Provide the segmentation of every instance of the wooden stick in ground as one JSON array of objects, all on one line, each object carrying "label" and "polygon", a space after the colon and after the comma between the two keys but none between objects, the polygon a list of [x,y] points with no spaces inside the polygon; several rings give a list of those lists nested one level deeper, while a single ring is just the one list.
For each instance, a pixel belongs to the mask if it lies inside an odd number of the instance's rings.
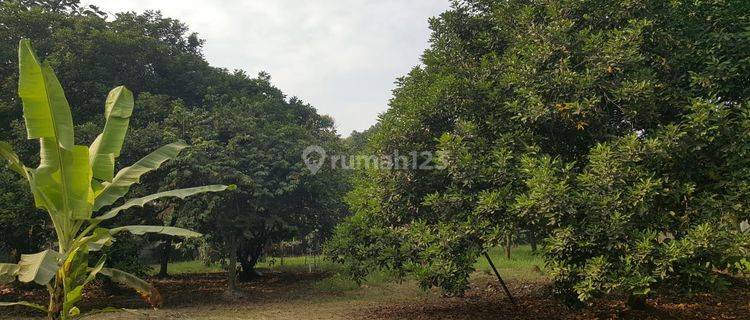
[{"label": "wooden stick in ground", "polygon": [[497,270],[494,265],[488,253],[486,252],[485,251],[484,255],[499,281],[512,304],[516,304],[516,300],[514,298],[511,294],[505,283]]}]

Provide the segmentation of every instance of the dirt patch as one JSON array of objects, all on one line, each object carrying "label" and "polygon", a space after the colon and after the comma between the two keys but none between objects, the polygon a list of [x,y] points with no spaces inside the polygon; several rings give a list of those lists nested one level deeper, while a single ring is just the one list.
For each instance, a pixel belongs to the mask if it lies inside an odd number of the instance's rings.
[{"label": "dirt patch", "polygon": [[[291,273],[275,271],[265,271],[264,276],[253,281],[238,284],[238,288],[244,293],[242,298],[228,299],[224,293],[227,286],[225,274],[221,273],[179,275],[163,279],[157,278],[148,279],[159,291],[165,299],[161,309],[178,309],[186,307],[194,308],[204,306],[208,308],[219,308],[241,304],[259,304],[285,301],[301,297],[305,295],[304,289],[308,287],[310,283],[331,276],[327,273]],[[83,312],[111,307],[130,309],[150,309],[149,305],[130,289],[117,287],[113,290],[99,283],[87,287],[84,293],[84,302],[79,305]],[[16,301],[21,300],[34,302],[43,305],[47,303],[47,291],[39,285],[24,285],[0,287],[0,301]],[[9,308],[0,308],[0,318],[11,318],[37,316],[41,313],[22,307],[11,307]]]},{"label": "dirt patch", "polygon": [[[108,307],[128,308],[136,311],[97,315],[95,319],[336,319],[598,319],[750,319],[750,287],[745,283],[737,284],[730,290],[721,294],[681,295],[658,296],[649,300],[650,309],[642,311],[629,310],[624,304],[622,297],[610,296],[595,301],[594,306],[576,310],[568,309],[552,297],[548,281],[509,281],[508,285],[519,303],[512,305],[492,277],[480,275],[474,277],[469,291],[462,297],[442,297],[437,289],[423,293],[417,289],[415,283],[387,283],[380,286],[364,286],[347,292],[322,292],[313,284],[331,275],[324,273],[298,273],[267,271],[263,277],[251,282],[239,284],[243,294],[241,298],[227,299],[224,294],[226,286],[225,275],[220,273],[182,275],[166,279],[150,279],[166,299],[161,310],[153,310],[133,292],[125,289],[111,294],[101,286],[95,286],[86,292],[86,302],[81,305],[83,311]],[[46,290],[30,286],[7,287],[0,289],[0,301],[27,300],[45,304]],[[14,319],[41,315],[25,308],[0,308],[0,319]]]},{"label": "dirt patch", "polygon": [[550,285],[546,282],[526,283],[511,281],[509,286],[517,301],[515,305],[510,302],[498,285],[490,283],[475,285],[461,298],[426,299],[421,301],[380,306],[362,310],[357,316],[364,319],[500,319],[670,319],[750,319],[750,289],[746,284],[738,285],[727,291],[719,294],[704,294],[689,296],[682,295],[658,296],[648,300],[648,310],[632,310],[627,307],[622,296],[612,295],[596,300],[592,306],[574,310],[566,307],[552,297]]}]

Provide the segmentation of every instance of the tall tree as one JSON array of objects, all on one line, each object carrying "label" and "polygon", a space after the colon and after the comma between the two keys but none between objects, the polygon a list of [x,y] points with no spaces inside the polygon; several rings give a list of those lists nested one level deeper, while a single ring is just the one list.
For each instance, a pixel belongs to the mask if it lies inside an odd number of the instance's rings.
[{"label": "tall tree", "polygon": [[[195,150],[200,161],[192,170],[197,178],[236,184],[238,189],[220,198],[212,198],[209,202],[210,210],[196,210],[194,220],[208,236],[209,243],[221,251],[228,264],[229,292],[235,292],[235,280],[248,280],[255,276],[254,266],[263,253],[263,248],[272,241],[279,241],[315,231],[327,233],[343,210],[340,199],[344,192],[338,184],[330,188],[326,183],[340,183],[334,172],[323,172],[313,175],[304,166],[301,155],[304,148],[311,145],[321,145],[332,151],[340,147],[340,141],[333,128],[333,121],[328,117],[319,115],[312,107],[295,98],[287,99],[276,89],[271,86],[267,75],[262,75],[257,79],[250,79],[240,73],[235,75],[238,81],[257,82],[259,87],[265,88],[267,94],[251,96],[220,94],[211,96],[208,102],[212,111],[207,116],[207,134]],[[235,263],[241,264],[241,273],[236,277]]]},{"label": "tall tree", "polygon": [[[439,163],[447,168],[441,171],[407,170],[369,171],[367,179],[358,180],[349,202],[356,215],[340,227],[329,250],[334,259],[349,264],[348,269],[361,271],[377,267],[394,268],[415,274],[424,286],[439,286],[455,294],[464,290],[475,259],[488,248],[507,241],[519,229],[543,234],[561,226],[561,216],[575,215],[565,197],[554,198],[569,188],[565,175],[581,171],[588,166],[595,146],[634,135],[643,139],[660,134],[665,126],[682,122],[697,98],[736,108],[747,98],[750,66],[747,54],[750,44],[746,27],[750,5],[745,1],[666,2],[662,1],[499,1],[469,0],[454,2],[452,8],[429,22],[433,32],[430,46],[422,57],[423,67],[417,67],[399,81],[388,111],[380,118],[378,130],[369,144],[379,155],[417,151],[442,152]],[[564,258],[548,255],[552,265]],[[727,196],[721,190],[712,190],[717,197]],[[384,243],[372,243],[372,238],[383,239]],[[562,286],[571,289],[572,281]]]}]

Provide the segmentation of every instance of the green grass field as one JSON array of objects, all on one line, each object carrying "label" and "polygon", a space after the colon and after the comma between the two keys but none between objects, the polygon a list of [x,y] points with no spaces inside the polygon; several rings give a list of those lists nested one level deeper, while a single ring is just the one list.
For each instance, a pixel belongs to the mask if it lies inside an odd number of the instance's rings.
[{"label": "green grass field", "polygon": [[[281,271],[291,271],[296,272],[313,271],[318,272],[322,271],[329,272],[338,272],[339,266],[327,260],[322,256],[299,256],[297,257],[284,257],[282,262],[282,259],[278,257],[271,257],[259,262],[255,267],[261,270],[266,269]],[[219,263],[207,264],[198,260],[189,261],[171,262],[168,266],[168,274],[212,273],[225,271]],[[152,275],[158,274],[159,264],[153,264],[150,271]]]},{"label": "green grass field", "polygon": [[[290,318],[298,318],[303,315],[307,319],[349,319],[354,309],[366,310],[383,306],[421,304],[439,306],[444,304],[442,293],[439,289],[422,290],[415,279],[408,277],[400,280],[393,272],[385,270],[374,270],[360,284],[341,273],[341,266],[327,260],[322,256],[299,256],[282,258],[278,257],[269,257],[257,264],[259,271],[269,273],[264,279],[279,279],[279,272],[299,275],[324,272],[329,274],[322,276],[313,276],[289,286],[283,286],[283,290],[272,289],[274,281],[267,283],[262,281],[249,285],[248,291],[264,288],[266,294],[258,297],[262,302],[257,302],[247,307],[235,305],[228,307],[220,304],[209,309],[201,306],[181,307],[173,310],[155,311],[148,313],[152,317],[179,318],[189,315],[195,319],[237,319],[238,312],[248,319]],[[543,268],[543,261],[540,255],[532,254],[529,246],[520,246],[513,249],[510,261],[504,257],[502,248],[493,248],[489,253],[502,277],[511,285],[511,290],[518,292],[513,286],[520,282],[542,280],[544,275],[533,267]],[[168,269],[171,275],[225,272],[220,264],[207,265],[200,261],[170,262]],[[471,275],[471,282],[483,292],[491,284],[496,285],[497,281],[486,260],[482,255],[475,264],[476,272]],[[94,319],[141,319],[135,316],[120,314],[116,318],[109,315]],[[152,265],[152,273],[158,272],[158,265]],[[178,294],[173,292],[171,298],[179,300]],[[178,279],[169,281],[186,281]],[[281,299],[275,295],[283,295]]]},{"label": "green grass field", "polygon": [[[531,280],[539,278],[543,276],[544,266],[544,262],[541,253],[532,253],[529,245],[521,245],[511,250],[511,260],[506,259],[502,248],[497,247],[490,250],[489,254],[494,264],[501,276],[511,279]],[[475,264],[476,270],[485,273],[492,273],[489,263],[484,257],[480,257]],[[542,272],[535,271],[535,266]]]},{"label": "green grass field", "polygon": [[[340,266],[327,260],[322,256],[298,256],[296,257],[269,257],[258,263],[256,267],[261,270],[268,270],[298,272],[312,271],[317,272],[321,271],[335,273],[332,277],[322,280],[320,284],[321,289],[343,288],[357,288],[357,285],[344,276],[338,274]],[[511,279],[533,280],[543,276],[539,271],[535,271],[535,266],[543,271],[544,264],[541,254],[533,254],[529,246],[522,245],[512,249],[511,260],[505,258],[502,248],[492,248],[489,253],[496,267],[502,276]],[[168,272],[174,274],[209,273],[223,272],[225,270],[218,264],[206,264],[200,261],[195,260],[169,263]],[[376,271],[365,279],[365,283],[374,284],[386,282],[394,277],[388,271]],[[484,257],[480,257],[474,266],[478,272],[492,275],[491,267]],[[151,265],[152,274],[157,274],[159,265]]]}]

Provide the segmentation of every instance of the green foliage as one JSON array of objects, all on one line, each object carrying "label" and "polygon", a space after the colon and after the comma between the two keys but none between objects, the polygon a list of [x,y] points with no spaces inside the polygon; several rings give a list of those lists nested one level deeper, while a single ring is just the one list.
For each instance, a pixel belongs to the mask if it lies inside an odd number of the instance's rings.
[{"label": "green foliage", "polygon": [[126,271],[140,277],[148,276],[153,268],[150,265],[144,262],[140,255],[142,248],[148,244],[143,237],[137,237],[126,233],[118,235],[114,240],[111,246],[103,247],[99,255],[93,255],[94,261],[101,256],[106,256],[107,260],[107,265],[112,268]]},{"label": "green foliage", "polygon": [[367,275],[376,270],[398,269],[405,260],[389,259],[377,259],[387,253],[387,257],[398,256],[407,258],[406,253],[409,249],[408,244],[404,243],[403,236],[392,230],[385,228],[379,228],[366,217],[359,214],[346,219],[335,228],[334,235],[326,244],[324,248],[326,256],[334,262],[343,265],[344,272],[358,282],[362,281]]},{"label": "green foliage", "polygon": [[[314,108],[295,98],[290,98],[270,84],[270,77],[263,72],[253,79],[244,73],[210,67],[201,53],[202,41],[179,21],[164,17],[158,12],[103,14],[74,0],[53,3],[49,1],[5,1],[0,4],[0,36],[10,42],[30,37],[56,71],[62,83],[72,83],[75,87],[66,87],[66,95],[76,122],[76,144],[92,142],[98,135],[107,118],[113,126],[118,117],[99,117],[101,100],[114,85],[125,84],[139,94],[134,99],[139,111],[130,116],[127,144],[122,145],[115,167],[124,170],[122,165],[135,163],[160,147],[181,140],[194,147],[178,153],[168,164],[152,158],[145,166],[133,166],[128,174],[109,186],[107,198],[102,196],[94,208],[101,208],[128,191],[136,198],[177,188],[194,187],[205,181],[229,183],[223,170],[229,168],[242,179],[250,209],[239,214],[216,207],[215,215],[205,211],[210,199],[199,199],[180,204],[176,199],[166,199],[146,208],[130,208],[130,214],[116,217],[121,224],[149,224],[200,229],[212,240],[224,234],[211,219],[225,213],[231,218],[224,221],[231,227],[234,214],[242,217],[240,234],[251,242],[316,234],[320,241],[329,235],[336,221],[347,212],[340,199],[348,186],[344,176],[333,172],[322,172],[313,177],[305,175],[299,156],[303,148],[311,144],[321,145],[332,152],[341,148],[330,117],[318,115]],[[0,68],[0,139],[11,141],[22,160],[33,165],[37,149],[25,137],[16,91],[17,72],[14,65],[17,55],[13,46],[3,46],[0,55],[7,63]],[[0,239],[0,246],[17,252],[9,257],[16,262],[20,252],[33,252],[42,249],[45,240],[42,236],[26,242],[28,235],[48,232],[50,225],[27,203],[0,203],[0,217],[29,216],[21,227],[8,230],[8,236]],[[17,179],[2,179],[0,187],[8,196],[24,194],[25,186]],[[144,174],[145,167],[161,164],[161,170]],[[137,180],[141,183],[128,188],[128,181]],[[166,155],[174,154],[182,148],[171,148]],[[10,175],[9,170],[1,168],[0,175]],[[148,236],[149,241],[165,239]]]},{"label": "green foliage", "polygon": [[[428,151],[440,154],[439,162],[446,170],[387,170],[362,172],[347,200],[355,216],[338,229],[327,252],[360,278],[373,267],[393,268],[416,275],[425,286],[439,286],[452,293],[465,289],[473,257],[520,233],[548,238],[545,257],[558,287],[573,303],[613,290],[641,296],[673,280],[690,289],[703,280],[713,282],[712,269],[728,270],[747,263],[747,243],[736,227],[748,216],[747,105],[750,64],[746,14],[750,8],[747,1],[491,1],[467,0],[454,2],[452,8],[431,21],[432,38],[419,66],[399,80],[388,110],[381,118],[367,148],[378,155]],[[716,247],[693,246],[699,229],[710,228]],[[672,262],[693,263],[695,268],[677,268]],[[727,261],[716,261],[714,253],[728,254]],[[688,279],[679,270],[691,270]]]},{"label": "green foliage", "polygon": [[[661,285],[670,284],[672,288],[683,291],[716,289],[729,284],[714,272],[746,273],[748,234],[739,230],[739,221],[746,219],[746,208],[741,200],[748,195],[740,188],[724,188],[749,179],[746,168],[748,159],[735,157],[744,153],[746,141],[739,140],[748,133],[746,127],[748,104],[715,104],[696,102],[683,122],[656,132],[651,138],[630,135],[592,148],[587,166],[571,180],[572,192],[565,194],[553,194],[569,205],[560,216],[546,253],[552,275],[560,292],[569,295],[575,294],[579,300],[586,301],[599,293],[616,290],[635,295],[645,295]],[[716,150],[733,150],[734,154]]]},{"label": "green foliage", "polygon": [[[192,151],[197,161],[190,164],[191,174],[201,180],[235,184],[240,188],[221,197],[198,201],[184,209],[190,212],[197,226],[208,235],[209,243],[223,253],[219,258],[230,259],[233,252],[237,252],[245,275],[249,276],[265,245],[269,243],[314,234],[325,237],[345,211],[340,199],[348,186],[341,173],[326,169],[313,176],[305,167],[301,158],[302,150],[309,145],[320,145],[333,153],[342,148],[334,130],[332,119],[320,115],[310,106],[295,98],[286,101],[281,93],[272,95],[237,97],[230,95],[212,96],[210,120],[200,124],[200,144]],[[210,210],[204,210],[204,203]]]},{"label": "green foliage", "polygon": [[32,196],[24,180],[17,179],[18,175],[10,170],[0,170],[0,180],[7,183],[0,183],[0,204],[0,221],[10,221],[14,223],[0,223],[0,232],[3,236],[0,242],[1,251],[10,253],[9,261],[17,261],[22,252],[33,252],[38,250],[41,246],[49,241],[48,224],[44,218],[46,214],[35,209]]},{"label": "green foliage", "polygon": [[[38,147],[33,139],[28,141],[21,111],[21,101],[18,97],[18,52],[14,44],[23,38],[34,39],[37,49],[44,54],[62,84],[76,84],[65,88],[66,97],[75,118],[75,144],[87,144],[94,140],[101,131],[107,118],[101,116],[101,101],[115,85],[125,84],[140,94],[135,98],[139,111],[130,117],[131,128],[127,132],[128,144],[123,146],[117,166],[118,171],[125,164],[131,164],[162,145],[187,138],[170,133],[183,129],[166,124],[176,116],[171,110],[180,106],[201,104],[209,90],[229,91],[231,76],[226,71],[210,67],[200,54],[201,40],[187,32],[187,27],[178,21],[162,17],[159,13],[147,12],[142,14],[126,13],[108,16],[76,1],[3,1],[0,5],[0,33],[6,44],[0,48],[0,57],[7,62],[0,67],[0,139],[12,143],[21,160],[28,165],[36,166]],[[0,189],[4,195],[18,200],[0,202],[0,226],[9,226],[0,240],[4,252],[10,252],[9,261],[17,262],[20,253],[41,251],[48,240],[52,227],[42,211],[35,209],[24,179],[0,167]],[[167,189],[196,186],[195,182],[177,184],[167,177],[174,168],[168,164],[160,172],[143,177],[139,186],[131,190],[132,194],[142,196]],[[127,224],[157,223],[154,210],[144,209],[129,215]]]},{"label": "green foliage", "polygon": [[[94,206],[99,197],[108,195],[109,186],[115,184],[129,186],[138,182],[138,178],[121,181],[117,177],[128,176],[128,167],[114,176],[114,162],[124,141],[127,122],[133,108],[133,95],[123,86],[110,91],[105,108],[106,123],[103,131],[90,147],[75,145],[71,111],[61,86],[48,63],[39,61],[27,39],[19,42],[19,94],[23,102],[23,113],[29,139],[38,139],[40,146],[39,165],[35,170],[25,166],[7,142],[0,142],[0,155],[7,160],[9,167],[27,180],[37,208],[44,209],[48,214],[57,235],[57,252],[50,249],[34,254],[22,254],[17,269],[5,265],[2,276],[6,280],[16,277],[23,282],[33,281],[41,285],[47,285],[50,293],[50,303],[47,310],[49,317],[65,319],[78,316],[81,312],[75,305],[81,300],[83,288],[100,273],[135,289],[153,305],[159,306],[161,299],[153,286],[128,273],[115,269],[103,268],[106,257],[101,257],[94,267],[89,267],[89,251],[96,251],[111,244],[115,235],[121,232],[129,232],[134,234],[157,233],[187,237],[195,237],[201,234],[179,228],[159,226],[125,226],[108,229],[100,226],[102,222],[112,218],[121,211],[133,206],[142,206],[147,202],[166,197],[185,197],[199,193],[225,191],[228,187],[219,185],[175,190],[128,201],[123,206],[112,209],[103,215],[93,216]],[[158,168],[158,165],[144,166],[143,173]],[[124,192],[106,204],[111,204],[124,194]]]}]

